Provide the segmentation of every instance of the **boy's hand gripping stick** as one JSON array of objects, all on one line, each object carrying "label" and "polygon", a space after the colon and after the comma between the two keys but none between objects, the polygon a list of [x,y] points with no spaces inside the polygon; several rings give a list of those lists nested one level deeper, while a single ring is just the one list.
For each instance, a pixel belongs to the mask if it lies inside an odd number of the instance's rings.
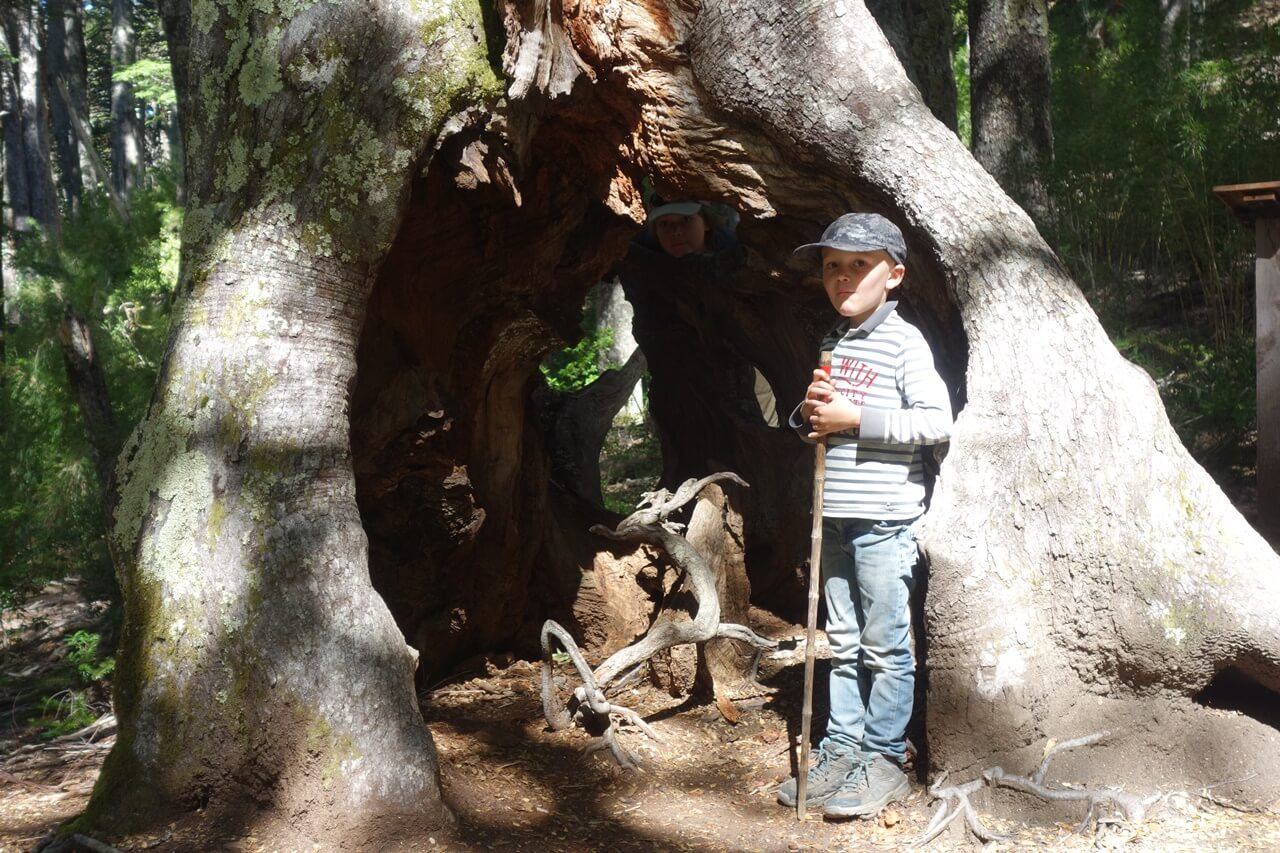
[{"label": "boy's hand gripping stick", "polygon": [[[797,818],[803,822],[806,816],[807,777],[810,753],[813,687],[816,649],[816,624],[820,591],[820,571],[826,441],[825,436],[817,439],[814,465],[809,586],[808,601],[801,738],[797,772]],[[831,371],[831,352],[823,351],[820,355],[819,368],[829,376]]]}]

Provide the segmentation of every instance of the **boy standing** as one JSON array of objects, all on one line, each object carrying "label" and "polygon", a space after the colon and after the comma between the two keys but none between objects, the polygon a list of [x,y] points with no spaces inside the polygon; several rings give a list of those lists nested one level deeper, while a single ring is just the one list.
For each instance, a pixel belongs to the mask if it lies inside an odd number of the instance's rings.
[{"label": "boy standing", "polygon": [[[898,315],[888,296],[903,280],[906,245],[899,228],[878,214],[852,213],[839,217],[825,231],[820,242],[798,247],[792,258],[808,264],[820,258],[822,282],[831,303],[843,320],[823,346],[834,346],[830,376],[816,369],[804,400],[791,415],[790,425],[810,440],[827,437],[826,474],[823,507],[821,572],[828,612],[827,632],[832,652],[829,725],[806,781],[806,807],[821,807],[825,817],[871,817],[911,790],[902,766],[906,756],[905,731],[913,706],[914,664],[911,653],[909,600],[917,554],[913,524],[924,511],[923,445],[948,441],[952,422],[949,395],[934,366],[930,348],[918,330]],[[797,786],[794,777],[780,787],[777,797],[783,805],[796,806]]]}]

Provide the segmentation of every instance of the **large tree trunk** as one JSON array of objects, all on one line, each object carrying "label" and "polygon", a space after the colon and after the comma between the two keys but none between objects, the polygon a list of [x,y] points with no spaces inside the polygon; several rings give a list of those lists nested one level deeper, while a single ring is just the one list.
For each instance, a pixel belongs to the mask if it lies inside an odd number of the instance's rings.
[{"label": "large tree trunk", "polygon": [[[577,330],[583,296],[622,255],[643,216],[640,185],[735,205],[748,263],[728,282],[631,257],[637,336],[646,352],[672,462],[668,476],[727,463],[752,484],[741,493],[746,571],[761,601],[799,600],[811,455],[794,437],[739,416],[739,373],[753,363],[772,381],[783,413],[799,402],[821,332],[818,285],[783,271],[788,253],[849,207],[881,209],[905,227],[911,252],[903,309],[925,330],[963,408],[926,523],[929,740],[934,768],[965,770],[992,759],[1030,765],[1039,742],[1114,723],[1133,774],[1170,779],[1148,719],[1174,708],[1218,746],[1212,753],[1187,751],[1185,775],[1208,779],[1220,760],[1248,764],[1270,748],[1252,721],[1198,714],[1189,699],[1229,667],[1271,690],[1280,687],[1280,564],[1177,443],[1151,382],[1121,359],[1029,220],[925,107],[862,3],[776,4],[773,0],[600,4],[502,3],[501,22],[346,0],[278,20],[234,3],[192,29],[189,153],[190,200],[176,325],[152,407],[122,457],[113,544],[127,605],[116,697],[122,732],[93,797],[96,816],[120,824],[185,803],[250,797],[293,815],[317,836],[376,812],[439,811],[430,743],[415,709],[402,630],[433,669],[481,648],[532,646],[543,618],[568,614],[577,633],[615,644],[625,632],[575,616],[589,595],[628,626],[639,622],[627,575],[585,531],[593,508],[550,484],[546,440],[528,405],[542,356]],[[485,35],[505,30],[506,97],[498,108]],[[243,63],[224,66],[231,43],[244,44]]]},{"label": "large tree trunk", "polygon": [[[111,121],[112,183],[116,192],[127,199],[141,180],[144,167],[144,155],[142,129],[132,84],[113,77],[111,88]],[[113,72],[131,64],[136,60],[136,40],[132,22],[133,0],[112,0],[112,20],[111,61]]]},{"label": "large tree trunk", "polygon": [[[196,802],[216,811],[249,803],[284,816],[320,841],[396,813],[410,826],[437,825],[446,817],[439,797],[436,758],[412,691],[415,657],[368,580],[366,537],[356,508],[346,416],[367,289],[400,221],[412,179],[454,104],[495,91],[477,14],[460,17],[455,4],[353,3],[320,5],[286,20],[258,14],[253,3],[219,5],[192,35],[190,62],[200,109],[192,111],[190,199],[184,234],[184,267],[170,342],[150,409],[121,455],[111,543],[126,604],[114,699],[121,731],[95,789],[88,820],[115,829],[144,824]],[[233,43],[243,49],[246,65],[223,69]]]},{"label": "large tree trunk", "polygon": [[[81,0],[52,0],[48,3],[47,24],[47,71],[51,84],[46,87],[49,95],[58,166],[58,181],[63,203],[70,214],[78,212],[83,189],[81,163],[88,155],[82,155],[73,113],[87,124],[88,115],[87,104],[86,58],[83,34],[83,8]],[[56,81],[62,81],[68,94],[64,97]]]},{"label": "large tree trunk", "polygon": [[1043,227],[1053,219],[1048,184],[1053,155],[1048,13],[1046,0],[969,0],[972,145],[973,155],[1009,195]]},{"label": "large tree trunk", "polygon": [[[705,7],[693,37],[693,68],[715,104],[773,136],[847,166],[846,179],[906,225],[916,264],[938,267],[958,307],[969,344],[965,402],[922,535],[931,570],[927,607],[929,744],[934,769],[968,770],[987,761],[1029,766],[1042,741],[1111,726],[1121,733],[1089,771],[1123,781],[1214,777],[1276,759],[1273,732],[1250,719],[1217,715],[1191,701],[1223,670],[1235,670],[1261,690],[1280,690],[1280,561],[1177,442],[1149,377],[1119,357],[1092,312],[1028,220],[972,161],[953,136],[926,114],[862,7],[842,16],[826,5],[798,18],[754,0],[721,0]],[[1206,738],[1216,747],[1182,753],[1173,769],[1161,745],[1171,740]],[[1253,789],[1275,795],[1276,780],[1257,778]],[[736,68],[755,68],[754,90]],[[926,191],[944,183],[949,193]]]}]

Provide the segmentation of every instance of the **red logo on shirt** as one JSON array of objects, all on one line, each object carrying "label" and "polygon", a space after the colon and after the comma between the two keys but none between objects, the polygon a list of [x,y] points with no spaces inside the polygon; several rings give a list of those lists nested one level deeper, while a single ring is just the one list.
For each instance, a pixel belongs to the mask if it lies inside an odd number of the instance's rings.
[{"label": "red logo on shirt", "polygon": [[879,375],[871,366],[858,360],[842,356],[833,366],[832,381],[836,391],[856,405],[863,405],[867,391]]}]

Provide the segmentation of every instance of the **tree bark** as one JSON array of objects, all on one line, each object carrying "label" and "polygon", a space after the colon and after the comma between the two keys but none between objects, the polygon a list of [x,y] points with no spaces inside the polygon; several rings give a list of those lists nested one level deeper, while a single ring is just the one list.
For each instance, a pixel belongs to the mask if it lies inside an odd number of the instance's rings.
[{"label": "tree bark", "polygon": [[187,152],[192,171],[183,245],[184,267],[170,340],[151,407],[120,457],[111,544],[124,597],[125,614],[114,695],[120,735],[104,766],[84,822],[117,831],[154,822],[195,802],[212,812],[249,805],[283,816],[323,846],[395,814],[407,829],[438,826],[448,818],[439,796],[436,755],[416,704],[412,676],[416,658],[368,581],[367,543],[355,502],[347,413],[367,289],[401,219],[412,178],[455,105],[495,94],[479,14],[463,15],[456,4],[353,3],[321,5],[288,17],[259,16],[253,3],[221,4],[192,32],[190,81],[201,80]]},{"label": "tree bark", "polygon": [[[87,160],[88,152],[82,152],[72,113],[87,125],[87,72],[83,28],[83,8],[81,0],[50,0],[47,9],[47,73],[51,82],[47,85],[58,164],[58,183],[64,205],[70,214],[78,212],[83,191],[82,161]],[[62,96],[58,81],[64,81],[68,96]]]},{"label": "tree bark", "polygon": [[28,231],[31,217],[31,205],[26,166],[22,116],[22,104],[19,94],[19,66],[18,59],[21,6],[6,4],[0,8],[0,24],[3,30],[6,51],[12,59],[0,64],[0,83],[3,87],[3,127],[5,166],[4,170],[6,206],[6,239],[12,239],[10,234]]},{"label": "tree bark", "polygon": [[1048,185],[1053,156],[1048,14],[1046,0],[969,0],[972,144],[973,155],[1003,188],[1043,228],[1053,220]]},{"label": "tree bark", "polygon": [[132,21],[134,0],[112,0],[112,20],[111,61],[113,72],[111,97],[112,184],[118,194],[127,199],[140,183],[145,165],[141,123],[132,84],[114,78],[114,72],[136,61],[136,41]]}]

